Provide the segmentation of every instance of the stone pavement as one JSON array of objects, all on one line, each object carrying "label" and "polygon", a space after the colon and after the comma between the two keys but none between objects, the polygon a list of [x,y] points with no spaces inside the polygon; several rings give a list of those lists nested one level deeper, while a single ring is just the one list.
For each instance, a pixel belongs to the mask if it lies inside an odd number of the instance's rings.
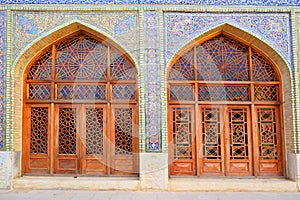
[{"label": "stone pavement", "polygon": [[230,192],[226,193],[198,192],[169,192],[147,191],[99,191],[77,190],[0,190],[0,200],[160,200],[158,199],[167,200],[300,200],[300,192],[276,192],[278,193],[270,192]]}]

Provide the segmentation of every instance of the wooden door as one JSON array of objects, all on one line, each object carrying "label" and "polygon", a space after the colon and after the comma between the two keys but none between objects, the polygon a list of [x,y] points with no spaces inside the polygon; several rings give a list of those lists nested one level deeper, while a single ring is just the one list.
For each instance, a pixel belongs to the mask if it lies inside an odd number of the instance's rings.
[{"label": "wooden door", "polygon": [[79,106],[70,104],[58,104],[55,109],[56,121],[56,125],[57,123],[55,134],[54,159],[54,163],[55,169],[54,173],[59,174],[80,174],[80,139],[79,135],[80,131],[80,123]]},{"label": "wooden door", "polygon": [[169,156],[170,172],[171,175],[196,175],[196,157],[195,150],[196,146],[194,128],[194,106],[190,106],[170,105],[169,108],[169,150],[170,158]]},{"label": "wooden door", "polygon": [[137,120],[136,116],[137,116],[135,105],[112,105],[111,114],[111,122],[110,126],[111,130],[111,134],[109,144],[110,148],[111,167],[110,169],[112,174],[138,174],[138,149]]},{"label": "wooden door", "polygon": [[281,154],[282,156],[281,143],[281,136],[280,117],[279,106],[255,106],[255,137],[256,142],[255,143],[256,156],[255,163],[256,161],[255,168],[255,174],[259,176],[282,176],[282,161]]},{"label": "wooden door", "polygon": [[200,121],[197,136],[199,147],[198,146],[199,152],[199,165],[198,169],[199,171],[199,175],[225,175],[225,165],[224,158],[225,160],[224,129],[224,109],[222,106],[210,105],[205,106],[200,106],[199,111],[199,117]]},{"label": "wooden door", "polygon": [[50,136],[51,130],[51,119],[50,115],[51,111],[49,104],[37,104],[33,105],[29,104],[25,104],[24,123],[24,131],[25,135],[23,137],[23,157],[24,163],[23,167],[24,173],[39,174],[49,174],[50,172],[51,148],[50,143],[51,145],[51,140]]},{"label": "wooden door", "polygon": [[199,117],[200,121],[197,136],[199,146],[198,148],[199,156],[198,154],[199,164],[199,175],[211,175],[240,176],[248,176],[252,175],[252,139],[250,127],[250,114],[248,106],[228,106],[209,105],[205,106],[200,106],[199,111],[200,115]]},{"label": "wooden door", "polygon": [[107,119],[106,105],[101,105],[93,104],[91,105],[83,105],[81,109],[82,124],[81,133],[81,139],[82,143],[80,152],[81,158],[82,174],[107,174],[107,168],[108,164],[107,157],[108,152],[106,146],[108,146],[107,141],[107,129],[106,124],[107,122],[106,117]]},{"label": "wooden door", "polygon": [[252,176],[252,139],[250,122],[251,124],[250,117],[250,111],[249,106],[228,106],[226,109],[225,134],[225,148],[226,176]]}]

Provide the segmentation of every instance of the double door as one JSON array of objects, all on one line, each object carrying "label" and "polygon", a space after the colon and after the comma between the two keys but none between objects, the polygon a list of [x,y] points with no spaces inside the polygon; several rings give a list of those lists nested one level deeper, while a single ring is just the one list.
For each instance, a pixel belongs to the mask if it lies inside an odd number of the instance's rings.
[{"label": "double door", "polygon": [[282,175],[281,158],[281,142],[279,120],[279,109],[275,106],[257,106],[251,109],[251,106],[209,105],[170,105],[169,110],[169,132],[170,156],[169,160],[170,164],[170,175],[176,175],[221,176],[239,176]]},{"label": "double door", "polygon": [[116,105],[86,104],[59,104],[49,105],[45,104],[37,105],[26,105],[25,129],[24,146],[24,173],[36,174],[90,174],[99,175],[122,174],[138,174],[138,140],[136,122],[135,118],[136,114],[135,105]]}]

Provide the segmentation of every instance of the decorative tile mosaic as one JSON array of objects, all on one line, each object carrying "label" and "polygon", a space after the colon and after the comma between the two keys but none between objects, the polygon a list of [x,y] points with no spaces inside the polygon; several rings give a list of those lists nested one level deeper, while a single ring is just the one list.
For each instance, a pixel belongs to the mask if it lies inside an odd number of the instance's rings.
[{"label": "decorative tile mosaic", "polygon": [[293,6],[300,5],[300,0],[0,0],[0,4],[177,4],[200,5],[246,5],[267,6]]},{"label": "decorative tile mosaic", "polygon": [[6,12],[2,11],[0,11],[0,149],[1,151],[4,147],[4,136],[3,125],[3,121],[4,111],[3,113],[4,108],[3,104],[4,98],[4,71],[6,59],[5,51],[6,47],[5,42],[6,44]]},{"label": "decorative tile mosaic", "polygon": [[14,18],[13,43],[13,59],[15,59],[24,48],[34,40],[41,36],[45,35],[57,28],[69,23],[77,21],[90,25],[109,35],[117,41],[114,41],[124,46],[138,61],[138,45],[139,45],[137,24],[138,16],[138,12],[113,12],[91,13],[81,13],[57,12],[14,12]]},{"label": "decorative tile mosaic", "polygon": [[230,24],[255,36],[269,45],[281,55],[292,68],[292,60],[290,26],[290,19],[289,14],[280,13],[272,14],[274,13],[262,14],[231,14],[195,13],[167,13],[164,15],[165,23],[165,47],[166,63],[168,63],[172,57],[176,54],[178,50],[185,46],[186,44],[202,34],[219,26],[225,24]]},{"label": "decorative tile mosaic", "polygon": [[145,70],[146,100],[146,151],[161,151],[161,141],[160,118],[161,114],[160,105],[160,76],[159,53],[159,47],[158,20],[158,16],[157,12],[145,12],[144,18],[145,34]]}]

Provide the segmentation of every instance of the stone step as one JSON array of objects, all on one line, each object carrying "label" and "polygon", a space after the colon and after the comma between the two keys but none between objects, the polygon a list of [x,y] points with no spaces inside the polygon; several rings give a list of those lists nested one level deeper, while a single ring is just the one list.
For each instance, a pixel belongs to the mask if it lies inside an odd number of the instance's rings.
[{"label": "stone step", "polygon": [[76,177],[78,178],[70,177],[55,177],[27,176],[17,178],[12,181],[12,189],[28,190],[35,189],[63,189],[86,190],[140,190],[140,181],[135,177]]},{"label": "stone step", "polygon": [[298,190],[297,183],[288,179],[280,178],[224,178],[173,178],[169,179],[168,190],[171,191],[186,191],[209,192],[297,192]]}]

